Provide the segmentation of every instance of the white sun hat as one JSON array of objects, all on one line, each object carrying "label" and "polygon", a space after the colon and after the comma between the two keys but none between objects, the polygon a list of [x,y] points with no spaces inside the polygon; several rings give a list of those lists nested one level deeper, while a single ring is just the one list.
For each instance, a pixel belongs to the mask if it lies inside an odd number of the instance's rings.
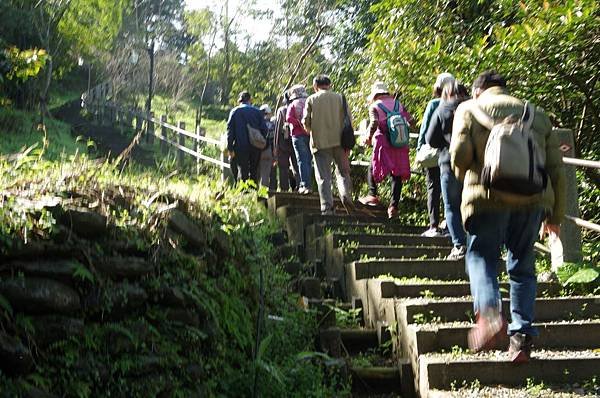
[{"label": "white sun hat", "polygon": [[434,86],[435,89],[442,89],[446,83],[452,83],[456,80],[454,76],[448,72],[444,72],[444,73],[439,74],[436,79]]},{"label": "white sun hat", "polygon": [[272,112],[272,111],[268,104],[264,104],[260,107],[260,111],[264,112],[266,114],[271,114]]}]

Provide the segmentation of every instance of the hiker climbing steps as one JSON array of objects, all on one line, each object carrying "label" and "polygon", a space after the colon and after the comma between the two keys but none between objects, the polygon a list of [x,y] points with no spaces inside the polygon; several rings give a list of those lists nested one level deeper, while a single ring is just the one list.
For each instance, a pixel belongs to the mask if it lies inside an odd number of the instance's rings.
[{"label": "hiker climbing steps", "polygon": [[[322,349],[347,361],[354,396],[404,396],[437,397],[452,396],[475,385],[484,386],[492,393],[515,393],[527,383],[527,379],[548,385],[583,382],[596,376],[600,367],[600,296],[566,296],[558,282],[538,282],[535,326],[539,329],[530,363],[512,364],[506,350],[509,343],[508,335],[501,335],[492,351],[475,354],[468,350],[468,334],[475,320],[464,260],[445,260],[452,246],[448,237],[424,237],[420,235],[427,227],[404,226],[388,218],[384,208],[369,208],[367,213],[360,209],[349,215],[338,201],[335,215],[320,215],[318,196],[275,193],[268,200],[269,211],[279,216],[286,227],[291,246],[297,247],[299,258],[308,264],[310,275],[300,280],[300,292],[310,303],[330,315],[328,328],[319,334],[328,336]],[[337,308],[344,314],[360,314],[352,328],[336,327],[333,321]],[[507,281],[500,279],[503,315],[508,319],[510,290]],[[328,298],[323,293],[335,294]]]}]

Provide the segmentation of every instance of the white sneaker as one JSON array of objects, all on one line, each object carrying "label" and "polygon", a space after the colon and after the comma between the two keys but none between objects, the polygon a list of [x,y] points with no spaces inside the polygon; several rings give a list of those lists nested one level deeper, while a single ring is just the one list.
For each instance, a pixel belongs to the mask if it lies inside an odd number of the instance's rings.
[{"label": "white sneaker", "polygon": [[432,227],[420,235],[424,237],[434,237],[443,236],[443,233],[438,228]]},{"label": "white sneaker", "polygon": [[299,187],[298,193],[302,195],[308,195],[312,192],[307,188],[305,187],[301,187],[300,189]]}]

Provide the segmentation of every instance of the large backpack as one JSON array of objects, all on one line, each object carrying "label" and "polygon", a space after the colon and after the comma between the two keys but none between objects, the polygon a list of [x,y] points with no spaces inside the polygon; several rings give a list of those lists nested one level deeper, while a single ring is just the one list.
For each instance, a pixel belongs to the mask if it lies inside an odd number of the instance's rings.
[{"label": "large backpack", "polygon": [[531,129],[535,112],[534,108],[529,102],[525,102],[522,116],[512,115],[497,123],[477,105],[473,109],[473,114],[479,123],[490,131],[484,154],[483,168],[480,177],[480,183],[488,189],[493,189],[498,191],[527,196],[538,194],[545,190],[547,183],[547,174],[545,170],[545,155],[538,146]]},{"label": "large backpack", "polygon": [[408,145],[410,135],[408,123],[400,112],[400,105],[399,101],[395,101],[394,109],[392,112],[381,103],[377,105],[385,114],[387,123],[388,133],[388,138],[392,146],[401,148]]}]

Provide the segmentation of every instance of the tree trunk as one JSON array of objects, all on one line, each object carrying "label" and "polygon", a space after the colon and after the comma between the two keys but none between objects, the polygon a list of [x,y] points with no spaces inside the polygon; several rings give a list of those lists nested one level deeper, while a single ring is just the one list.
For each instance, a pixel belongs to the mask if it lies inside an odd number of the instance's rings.
[{"label": "tree trunk", "polygon": [[148,53],[150,61],[149,73],[148,82],[148,97],[146,103],[146,113],[149,115],[152,109],[152,105],[154,82],[154,77],[155,55],[155,43],[153,38],[148,49]]},{"label": "tree trunk", "polygon": [[223,75],[222,82],[222,87],[221,104],[226,106],[229,102],[230,94],[231,90],[230,71],[231,66],[230,51],[230,26],[233,21],[229,22],[229,1],[225,0],[225,4],[224,33],[224,42],[225,62]]},{"label": "tree trunk", "polygon": [[48,116],[48,96],[50,85],[52,80],[53,66],[53,61],[52,56],[49,56],[46,64],[47,70],[46,79],[43,86],[39,101],[40,111],[40,119],[39,124],[43,126],[45,122],[45,117]]}]

